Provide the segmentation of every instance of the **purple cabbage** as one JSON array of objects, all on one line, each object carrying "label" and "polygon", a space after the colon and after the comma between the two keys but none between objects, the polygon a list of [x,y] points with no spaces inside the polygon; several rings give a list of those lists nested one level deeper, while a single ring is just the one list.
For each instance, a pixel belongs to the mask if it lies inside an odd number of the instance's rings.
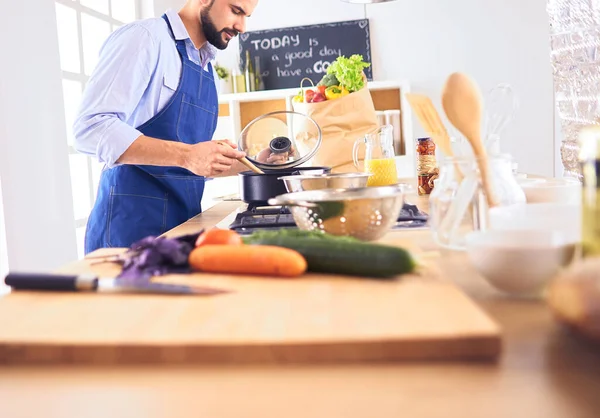
[{"label": "purple cabbage", "polygon": [[189,256],[195,245],[197,238],[204,230],[197,233],[173,238],[158,237],[152,236],[146,237],[132,244],[128,251],[121,256],[119,261],[122,265],[122,270],[118,277],[119,279],[136,280],[148,280],[152,277],[161,275],[187,273],[191,271],[188,261]]}]

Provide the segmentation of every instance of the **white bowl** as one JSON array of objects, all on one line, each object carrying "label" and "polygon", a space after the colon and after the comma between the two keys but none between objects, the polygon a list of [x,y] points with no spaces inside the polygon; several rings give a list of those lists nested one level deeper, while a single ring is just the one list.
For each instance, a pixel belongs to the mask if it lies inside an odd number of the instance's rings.
[{"label": "white bowl", "polygon": [[519,184],[525,193],[526,197],[528,203],[550,203],[548,202],[578,204],[581,200],[581,195],[582,185],[578,180],[566,178],[538,179],[527,178],[529,179],[518,179]]},{"label": "white bowl", "polygon": [[582,213],[580,204],[548,203],[539,203],[521,205],[500,206],[489,209],[490,230],[529,230],[556,231],[562,233],[566,243],[578,243],[581,241]]},{"label": "white bowl", "polygon": [[525,296],[539,296],[541,292],[549,281],[554,278],[561,269],[572,262],[577,247],[573,244],[566,244],[562,233],[555,231],[525,230],[515,231],[498,231],[490,230],[472,232],[466,236],[467,253],[471,262],[479,273],[493,286],[497,289],[511,294]]}]

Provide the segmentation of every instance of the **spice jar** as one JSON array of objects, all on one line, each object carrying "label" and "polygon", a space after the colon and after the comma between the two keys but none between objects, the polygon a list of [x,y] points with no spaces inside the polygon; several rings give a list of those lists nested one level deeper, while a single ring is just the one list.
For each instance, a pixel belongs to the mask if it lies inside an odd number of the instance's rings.
[{"label": "spice jar", "polygon": [[430,194],[434,187],[434,180],[438,178],[439,172],[436,161],[435,152],[436,147],[434,141],[430,138],[418,138],[416,147],[417,161],[418,195],[426,195]]},{"label": "spice jar", "polygon": [[600,256],[600,195],[598,191],[600,184],[600,127],[596,126],[586,128],[582,129],[579,138],[580,145],[579,160],[581,172],[583,179],[582,202],[582,244],[581,248],[583,257]]}]

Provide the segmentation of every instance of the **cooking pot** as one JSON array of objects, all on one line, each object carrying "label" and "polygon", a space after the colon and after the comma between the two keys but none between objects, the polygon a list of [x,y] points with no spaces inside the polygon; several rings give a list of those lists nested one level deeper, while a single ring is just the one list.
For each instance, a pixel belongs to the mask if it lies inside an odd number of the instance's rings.
[{"label": "cooking pot", "polygon": [[320,127],[313,119],[306,115],[291,111],[277,111],[260,116],[249,123],[241,133],[238,143],[238,149],[245,152],[248,159],[265,173],[261,174],[250,171],[239,172],[240,186],[240,196],[243,201],[254,206],[268,206],[268,199],[287,193],[285,183],[278,178],[285,176],[303,174],[323,174],[332,172],[330,167],[314,167],[306,166],[307,162],[314,156],[322,142],[322,136]]},{"label": "cooking pot", "polygon": [[268,206],[268,200],[277,196],[288,193],[284,181],[279,178],[285,176],[312,173],[321,174],[328,173],[332,170],[327,167],[306,167],[302,168],[294,168],[265,172],[265,174],[259,174],[251,171],[247,171],[239,173],[240,179],[240,197],[245,202],[257,206]]}]

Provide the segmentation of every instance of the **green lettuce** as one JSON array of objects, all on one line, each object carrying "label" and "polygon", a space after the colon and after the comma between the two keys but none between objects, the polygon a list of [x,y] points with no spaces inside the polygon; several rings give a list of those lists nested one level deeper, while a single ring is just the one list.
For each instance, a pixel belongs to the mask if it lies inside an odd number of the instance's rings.
[{"label": "green lettuce", "polygon": [[363,61],[362,55],[354,54],[348,58],[341,56],[336,59],[327,69],[327,74],[333,74],[339,81],[341,86],[345,87],[350,92],[360,91],[365,85],[365,81],[363,77],[363,70],[371,65]]}]

